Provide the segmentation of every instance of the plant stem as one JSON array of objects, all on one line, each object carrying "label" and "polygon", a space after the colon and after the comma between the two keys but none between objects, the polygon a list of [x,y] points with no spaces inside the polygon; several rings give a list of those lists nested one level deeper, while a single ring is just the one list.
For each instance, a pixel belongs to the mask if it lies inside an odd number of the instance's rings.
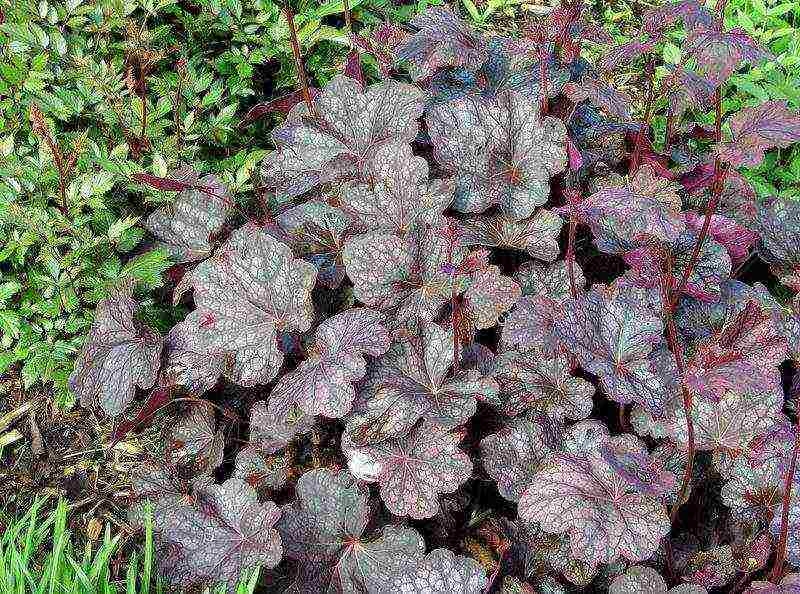
[{"label": "plant stem", "polygon": [[343,7],[345,19],[346,28],[348,33],[352,33],[352,19],[350,10],[349,1],[347,0],[343,0]]},{"label": "plant stem", "polygon": [[664,266],[662,282],[662,299],[668,345],[675,358],[676,365],[681,382],[681,387],[687,430],[687,460],[686,467],[676,502],[671,511],[670,518],[672,524],[675,520],[678,512],[686,498],[691,480],[695,455],[695,436],[693,420],[691,415],[692,403],[692,395],[683,382],[686,370],[683,349],[679,339],[673,315],[673,309],[671,305],[672,282],[672,263],[671,256],[667,255],[664,259]]},{"label": "plant stem", "polygon": [[577,191],[568,190],[567,194],[570,201],[570,214],[567,249],[566,255],[567,269],[570,286],[570,291],[572,298],[577,298],[577,288],[574,269],[574,258],[575,260],[574,248],[577,223],[574,211],[575,202],[578,198]]},{"label": "plant stem", "polygon": [[650,58],[646,66],[646,70],[648,77],[648,89],[643,120],[640,128],[637,134],[634,148],[629,166],[629,175],[634,173],[639,169],[641,146],[646,132],[650,127],[650,123],[652,116],[652,111],[655,100],[654,67],[652,58]]},{"label": "plant stem", "polygon": [[548,79],[547,64],[546,60],[548,56],[548,52],[544,48],[544,43],[540,55],[540,71],[541,93],[542,93],[541,102],[540,117],[544,117],[549,112],[548,89]]},{"label": "plant stem", "polygon": [[290,34],[290,39],[293,55],[304,100],[308,108],[310,115],[316,116],[315,108],[311,96],[307,76],[303,65],[301,49],[294,20],[294,15],[287,3],[284,8],[284,12],[287,22]]},{"label": "plant stem", "polygon": [[[723,167],[721,160],[717,155],[714,165],[714,177],[711,187],[711,193],[706,207],[703,224],[689,260],[671,300],[670,309],[674,309],[683,292],[693,271],[699,260],[701,250],[707,237],[711,221],[719,202],[728,168]],[[715,92],[715,142],[719,145],[722,140],[722,106],[721,89],[719,86]]]},{"label": "plant stem", "polygon": [[797,413],[795,440],[791,458],[784,485],[782,510],[781,517],[781,524],[775,562],[771,574],[771,581],[776,584],[781,580],[785,560],[788,535],[788,526],[791,498],[798,457],[798,453],[800,450],[800,408]]}]

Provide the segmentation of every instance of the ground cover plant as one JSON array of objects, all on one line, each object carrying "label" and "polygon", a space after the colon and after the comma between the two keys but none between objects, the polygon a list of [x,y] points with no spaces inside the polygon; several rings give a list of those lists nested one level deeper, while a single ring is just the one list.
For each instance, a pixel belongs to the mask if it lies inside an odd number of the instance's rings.
[{"label": "ground cover plant", "polygon": [[[774,60],[746,31],[725,26],[725,0],[711,8],[687,0],[646,10],[637,35],[620,44],[588,21],[581,5],[563,4],[512,37],[477,32],[447,6],[430,7],[402,27],[388,23],[352,31],[342,72],[323,85],[307,77],[293,6],[283,7],[300,86],[294,92],[251,108],[243,126],[283,113],[257,171],[250,201],[238,200],[230,179],[192,163],[161,172],[132,172],[132,183],[173,197],[143,221],[156,252],[169,258],[165,294],[178,308],[175,323],[154,324],[147,310],[148,284],[126,275],[101,300],[68,386],[84,407],[115,420],[115,442],[162,416],[170,419],[162,440],[133,476],[131,524],[143,526],[150,505],[159,575],[177,588],[220,583],[232,591],[243,571],[261,566],[265,592],[793,592],[799,588],[800,481],[796,469],[800,438],[797,413],[800,312],[800,203],[785,195],[764,197],[752,187],[747,172],[800,140],[800,116],[786,101],[771,99],[732,111],[725,107],[732,80]],[[618,68],[639,69],[645,89],[641,110],[609,81]],[[675,63],[661,61],[681,30]],[[581,57],[587,44],[598,46],[596,65]],[[343,5],[344,28],[353,28],[349,6]]]}]

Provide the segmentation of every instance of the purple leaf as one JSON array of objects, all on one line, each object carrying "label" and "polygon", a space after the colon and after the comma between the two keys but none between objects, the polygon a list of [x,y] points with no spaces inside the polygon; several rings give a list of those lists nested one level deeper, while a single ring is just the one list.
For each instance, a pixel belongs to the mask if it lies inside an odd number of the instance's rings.
[{"label": "purple leaf", "polygon": [[694,584],[682,584],[668,590],[666,581],[655,569],[645,566],[638,566],[629,567],[626,573],[616,578],[610,585],[609,594],[707,594],[707,589]]},{"label": "purple leaf", "polygon": [[155,535],[157,549],[176,548],[182,552],[177,558],[157,555],[161,573],[168,575],[175,586],[223,583],[227,585],[227,592],[233,593],[243,572],[258,566],[272,568],[278,564],[282,555],[281,537],[274,527],[281,514],[273,502],[259,503],[254,490],[246,483],[237,479],[230,479],[221,485],[211,485],[198,490],[198,504],[178,507],[166,513]]},{"label": "purple leaf", "polygon": [[546,417],[534,418],[519,417],[511,420],[502,430],[483,439],[480,444],[481,456],[485,470],[497,483],[500,495],[513,502],[518,502],[524,491],[531,482],[534,475],[548,464],[554,454],[561,449],[563,442],[563,428]]},{"label": "purple leaf", "polygon": [[158,332],[147,327],[134,318],[139,306],[134,299],[132,286],[125,285],[116,289],[105,299],[98,304],[94,322],[75,364],[75,369],[69,380],[69,388],[79,398],[83,407],[100,407],[107,414],[113,417],[120,415],[134,397],[136,386],[146,390],[154,385],[159,371],[163,341]]},{"label": "purple leaf", "polygon": [[749,35],[741,29],[733,29],[721,32],[710,25],[699,24],[688,33],[683,49],[686,54],[696,59],[701,73],[717,87],[727,81],[733,72],[746,62],[754,66],[774,58],[771,54],[761,49]]},{"label": "purple leaf", "polygon": [[654,412],[659,413],[668,399],[676,370],[673,357],[660,357],[656,347],[664,343],[662,320],[652,314],[647,304],[631,295],[593,289],[583,297],[568,301],[563,305],[562,315],[555,323],[556,333],[568,351],[574,354],[578,362],[585,370],[598,376],[602,387],[608,398],[621,403],[637,402]]},{"label": "purple leaf", "polygon": [[614,69],[621,65],[629,63],[642,56],[651,52],[657,45],[660,41],[660,37],[652,37],[648,36],[643,38],[635,39],[617,46],[604,50],[602,58],[597,63],[598,68],[603,71],[609,71]]},{"label": "purple leaf", "polygon": [[[304,93],[301,89],[285,95],[281,96],[264,103],[259,103],[249,109],[239,124],[239,127],[243,127],[271,113],[279,113],[288,114],[298,104],[304,101]],[[318,94],[320,89],[310,88],[309,93],[313,100]]]},{"label": "purple leaf", "polygon": [[[730,170],[725,177],[722,190],[718,200],[716,213],[729,219],[745,227],[750,227],[756,217],[756,207],[757,197],[755,191],[749,181],[736,171]],[[688,203],[696,208],[700,213],[704,210],[711,196],[711,188],[714,179],[713,164],[700,166],[699,176],[687,175],[680,181],[688,191]]]},{"label": "purple leaf", "polygon": [[279,488],[286,483],[290,469],[289,462],[284,456],[272,456],[268,450],[264,450],[251,444],[241,450],[236,457],[233,477],[244,481],[254,488],[258,489],[264,487],[275,489]]},{"label": "purple leaf", "polygon": [[472,329],[488,329],[497,325],[501,316],[507,312],[517,301],[521,294],[520,288],[516,282],[510,278],[500,274],[498,268],[494,266],[489,266],[472,274],[469,281],[469,285],[464,294],[464,307],[461,313]]},{"label": "purple leaf", "polygon": [[313,417],[304,413],[293,401],[271,398],[267,403],[257,402],[252,406],[250,426],[250,447],[267,455],[272,454],[285,447],[296,435],[308,433],[313,429]]},{"label": "purple leaf", "polygon": [[192,280],[196,309],[170,331],[168,338],[170,345],[168,371],[179,385],[207,387],[217,371],[241,386],[266,385],[277,373],[284,358],[277,345],[277,329],[305,331],[310,328],[313,316],[310,294],[316,280],[316,271],[312,265],[293,258],[290,248],[266,234],[264,230],[250,223],[234,232],[211,259],[204,261],[195,269]]},{"label": "purple leaf", "polygon": [[759,208],[756,226],[761,238],[757,247],[759,255],[768,263],[773,273],[780,278],[781,282],[800,292],[800,201],[776,198]]},{"label": "purple leaf", "polygon": [[438,426],[420,423],[405,436],[370,445],[360,446],[353,444],[346,435],[342,441],[342,449],[348,460],[348,466],[356,477],[369,482],[377,482],[380,487],[380,495],[390,512],[398,516],[408,516],[415,519],[431,518],[439,511],[438,495],[454,492],[472,476],[472,463],[467,455],[458,448],[462,435],[449,432]]},{"label": "purple leaf", "polygon": [[643,16],[643,29],[652,34],[662,32],[681,20],[686,30],[691,31],[698,25],[710,27],[714,24],[713,14],[701,3],[696,0],[680,0],[676,2],[671,2],[646,10]]},{"label": "purple leaf", "polygon": [[663,468],[661,462],[650,455],[642,443],[632,435],[624,434],[610,439],[600,446],[599,453],[608,466],[613,469],[615,473],[640,493],[664,499],[675,489],[677,482],[675,474]]},{"label": "purple leaf", "polygon": [[344,71],[344,75],[358,82],[362,88],[366,85],[365,79],[361,65],[360,55],[357,49],[353,49],[348,54],[345,65]]},{"label": "purple leaf", "polygon": [[433,224],[451,203],[454,189],[453,182],[446,180],[428,180],[429,166],[423,158],[414,156],[409,145],[393,144],[382,147],[376,151],[375,158],[366,166],[366,176],[371,182],[349,188],[342,193],[342,207],[349,212],[360,225],[363,231],[404,234],[419,222]]},{"label": "purple leaf", "polygon": [[[595,242],[601,251],[617,254],[626,252],[651,239],[667,242],[675,240],[685,228],[681,210],[680,188],[674,183],[659,176],[651,165],[643,165],[624,187],[610,187],[599,190],[580,202],[574,209],[578,220],[591,228]],[[566,217],[569,213],[569,207],[562,207],[555,211]]]},{"label": "purple leaf", "polygon": [[454,276],[446,272],[445,265],[451,264],[457,267],[468,257],[467,249],[457,244],[448,234],[448,224],[440,219],[433,225],[417,226],[402,238],[395,235],[376,233],[368,233],[349,240],[343,251],[343,258],[348,276],[353,280],[355,297],[366,305],[384,312],[395,311],[398,322],[417,317],[426,320],[433,320],[443,305],[450,300],[453,294],[462,292],[466,287],[466,277],[462,275]]},{"label": "purple leaf", "polygon": [[544,353],[536,349],[503,352],[496,357],[493,365],[492,374],[500,386],[500,412],[510,416],[515,416],[530,412],[534,414],[545,415],[556,420],[580,420],[589,416],[593,407],[592,398],[596,389],[588,381],[570,375],[570,365],[567,357],[557,353]]},{"label": "purple leaf", "polygon": [[627,121],[632,118],[630,108],[632,102],[630,97],[626,95],[598,76],[587,75],[583,76],[579,82],[566,84],[565,95],[576,104],[587,100],[610,115],[621,120]]},{"label": "purple leaf", "polygon": [[596,451],[580,454],[558,453],[546,468],[536,473],[520,500],[519,513],[522,519],[538,522],[547,533],[569,533],[571,554],[593,567],[600,563],[612,563],[622,558],[635,562],[651,558],[658,547],[662,537],[670,532],[670,524],[665,505],[656,498],[639,492],[613,470]]},{"label": "purple leaf", "polygon": [[362,89],[359,83],[348,77],[338,75],[314,99],[315,116],[311,116],[305,103],[298,104],[289,114],[284,124],[272,134],[278,150],[265,158],[261,170],[264,185],[285,199],[291,199],[322,185],[363,179],[365,166],[382,146],[408,143],[416,137],[419,128],[417,120],[422,114],[422,92],[411,85],[388,80]]},{"label": "purple leaf", "polygon": [[533,257],[546,262],[552,262],[557,259],[560,251],[558,240],[563,223],[560,217],[545,209],[538,209],[531,217],[517,222],[511,217],[500,215],[469,217],[461,222],[462,234],[459,241],[464,245],[508,248],[525,251]]},{"label": "purple leaf", "polygon": [[175,459],[177,463],[186,464],[187,460],[191,460],[192,468],[199,472],[210,474],[222,464],[224,451],[224,434],[220,431],[215,431],[216,423],[213,405],[206,401],[197,401],[191,403],[188,413],[179,420],[172,431],[168,442],[169,452]]},{"label": "purple leaf", "polygon": [[749,588],[742,594],[796,594],[800,593],[800,573],[790,573],[784,577],[779,586],[769,582],[759,581],[755,581],[751,583]]},{"label": "purple leaf", "polygon": [[410,24],[420,30],[403,41],[396,48],[396,59],[408,63],[411,75],[414,80],[426,79],[440,69],[462,66],[476,68],[484,61],[486,54],[486,42],[474,32],[448,7],[430,7],[425,12],[411,20]]},{"label": "purple leaf", "polygon": [[694,355],[688,360],[685,383],[704,398],[719,400],[730,390],[782,394],[780,366],[788,356],[786,339],[778,327],[772,313],[754,301],[750,302],[716,333],[701,340],[694,348]]},{"label": "purple leaf", "polygon": [[437,549],[432,551],[415,567],[411,567],[401,570],[380,590],[380,594],[389,594],[395,592],[401,592],[405,594],[481,594],[487,581],[485,571],[474,559],[455,555],[447,549]]},{"label": "purple leaf", "polygon": [[448,430],[466,422],[476,411],[476,398],[496,394],[498,387],[493,379],[481,377],[477,371],[450,372],[453,361],[453,330],[445,330],[433,323],[418,322],[398,332],[397,338],[387,353],[371,365],[358,396],[361,406],[347,423],[347,432],[355,445],[374,443],[406,435],[421,418]]},{"label": "purple leaf", "polygon": [[681,67],[667,66],[674,79],[668,90],[668,100],[675,121],[679,121],[688,109],[696,109],[709,110],[715,85],[707,79]]},{"label": "purple leaf", "polygon": [[[659,288],[663,275],[654,275],[652,271],[660,271],[663,267],[664,247],[671,262],[671,282],[675,287],[681,279],[690,261],[699,235],[691,229],[687,229],[668,246],[658,246],[654,251],[650,245],[630,251],[624,255],[625,262],[631,267],[635,283],[642,287]],[[685,289],[685,293],[703,301],[713,301],[719,298],[721,284],[729,278],[731,273],[731,260],[725,248],[711,237],[707,237],[701,247],[697,262],[690,272]]]},{"label": "purple leaf", "polygon": [[784,148],[800,141],[800,114],[790,110],[786,101],[777,100],[765,102],[755,107],[745,109],[733,115],[730,120],[730,124],[732,136],[731,140],[720,146],[718,153],[721,159],[734,167],[755,167],[762,163],[766,149],[778,147]]},{"label": "purple leaf", "polygon": [[[759,239],[758,234],[726,217],[712,214],[708,231],[708,235],[725,248],[731,261],[731,265],[735,267],[747,260],[753,247]],[[688,210],[685,215],[687,225],[694,233],[699,234],[706,218]]]},{"label": "purple leaf", "polygon": [[567,161],[565,128],[561,121],[551,117],[539,118],[539,103],[530,98],[512,91],[504,91],[491,100],[479,101],[470,97],[434,106],[426,114],[427,127],[434,146],[434,157],[444,170],[454,172],[456,187],[454,209],[469,213],[481,212],[496,204],[501,206],[505,214],[517,220],[528,218],[548,199],[550,178],[564,170]]},{"label": "purple leaf", "polygon": [[172,259],[179,264],[201,260],[210,255],[212,251],[211,238],[220,232],[228,216],[233,199],[217,177],[210,174],[202,177],[188,168],[175,174],[175,177],[191,176],[193,185],[179,193],[173,204],[162,207],[148,216],[144,226],[158,239],[156,246],[165,249]]},{"label": "purple leaf", "polygon": [[283,376],[272,390],[271,399],[277,399],[292,403],[309,415],[322,415],[335,418],[344,417],[349,411],[356,394],[352,384],[362,378],[366,372],[365,354],[376,357],[386,352],[389,348],[391,340],[389,332],[383,325],[384,316],[368,309],[356,308],[337,314],[324,322],[316,329],[316,341],[308,357],[293,371]]},{"label": "purple leaf", "polygon": [[301,476],[296,487],[297,501],[282,508],[282,517],[278,528],[283,539],[286,557],[297,560],[302,566],[293,590],[307,594],[323,594],[327,592],[373,592],[382,587],[402,568],[415,565],[423,556],[425,547],[422,537],[413,529],[389,526],[380,534],[364,534],[369,516],[368,491],[351,477],[346,471],[334,472],[327,469],[315,469]]},{"label": "purple leaf", "polygon": [[314,264],[318,270],[317,280],[326,287],[337,288],[345,277],[344,266],[342,262],[342,251],[345,240],[353,233],[354,221],[348,214],[339,209],[320,201],[310,200],[285,211],[278,217],[277,222],[296,255]]}]

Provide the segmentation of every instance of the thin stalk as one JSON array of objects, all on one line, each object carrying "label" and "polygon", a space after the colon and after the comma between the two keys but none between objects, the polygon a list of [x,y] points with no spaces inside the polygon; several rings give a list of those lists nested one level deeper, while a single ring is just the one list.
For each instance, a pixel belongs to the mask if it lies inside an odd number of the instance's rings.
[{"label": "thin stalk", "polygon": [[682,346],[679,339],[671,305],[672,279],[672,263],[670,255],[665,258],[662,283],[662,299],[668,345],[675,358],[677,369],[682,382],[681,386],[685,417],[687,426],[687,462],[686,467],[676,502],[670,514],[671,524],[675,521],[678,512],[686,498],[692,475],[695,455],[695,434],[691,411],[693,402],[691,393],[683,383],[686,367]]},{"label": "thin stalk", "polygon": [[570,293],[573,298],[577,298],[577,288],[574,269],[575,251],[575,238],[577,225],[577,221],[574,213],[575,203],[578,198],[578,191],[567,191],[570,202],[570,214],[567,249],[566,256],[567,268],[570,286]]},{"label": "thin stalk", "polygon": [[649,131],[655,99],[654,68],[652,58],[647,62],[646,70],[648,77],[648,89],[643,119],[642,124],[637,134],[634,147],[629,166],[629,174],[635,173],[638,170],[641,156],[641,147],[647,129]]},{"label": "thin stalk", "polygon": [[[716,156],[714,166],[714,177],[711,187],[711,194],[706,206],[703,224],[694,247],[689,261],[684,271],[676,290],[672,295],[672,299],[670,303],[670,309],[674,309],[681,295],[684,291],[691,275],[699,260],[701,250],[707,238],[712,218],[719,202],[727,173],[727,168],[723,166],[719,156]],[[722,106],[721,89],[719,86],[715,92],[715,142],[719,145],[722,140]]]},{"label": "thin stalk", "polygon": [[549,84],[546,58],[547,60],[548,53],[544,48],[540,53],[540,72],[541,90],[542,94],[541,103],[540,117],[544,117],[549,112],[548,89]]},{"label": "thin stalk", "polygon": [[316,116],[316,112],[309,89],[309,85],[306,73],[304,68],[301,49],[294,20],[294,15],[288,4],[284,6],[284,13],[286,17],[289,30],[293,55],[304,100],[312,116]]},{"label": "thin stalk", "polygon": [[343,0],[343,7],[345,19],[346,28],[348,33],[352,33],[352,19],[350,10],[349,1],[347,0]]},{"label": "thin stalk", "polygon": [[798,453],[800,450],[800,408],[797,412],[797,419],[795,440],[789,467],[786,476],[784,485],[781,518],[781,522],[775,562],[771,574],[771,581],[777,585],[782,576],[785,560],[788,535],[788,526],[791,498],[798,457]]},{"label": "thin stalk", "polygon": [[139,73],[142,87],[142,91],[140,98],[142,105],[142,112],[141,131],[140,138],[144,147],[147,143],[146,127],[147,129],[147,96],[145,84],[145,72],[143,62],[140,58],[139,63]]}]

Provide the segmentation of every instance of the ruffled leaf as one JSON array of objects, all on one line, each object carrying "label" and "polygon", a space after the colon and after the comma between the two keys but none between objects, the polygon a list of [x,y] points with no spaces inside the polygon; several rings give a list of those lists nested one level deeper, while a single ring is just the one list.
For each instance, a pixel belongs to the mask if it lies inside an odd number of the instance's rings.
[{"label": "ruffled leaf", "polygon": [[734,167],[756,167],[763,161],[765,151],[770,148],[780,147],[784,148],[800,141],[800,114],[790,110],[786,101],[767,101],[755,107],[745,109],[733,115],[730,121],[732,139],[721,146],[718,153],[720,158]]},{"label": "ruffled leaf", "polygon": [[775,198],[758,210],[757,229],[761,237],[757,247],[760,256],[769,264],[771,269],[781,280],[786,285],[800,291],[800,201]]},{"label": "ruffled leaf", "polygon": [[553,262],[558,258],[560,251],[558,240],[564,222],[560,217],[545,209],[539,209],[530,217],[521,221],[502,215],[471,217],[460,222],[462,233],[460,240],[464,245],[509,248],[526,252],[533,257],[546,262]]},{"label": "ruffled leaf", "polygon": [[201,263],[193,274],[194,297],[197,307],[186,319],[171,330],[168,340],[172,346],[169,355],[168,370],[178,385],[208,387],[211,379],[218,370],[233,382],[245,386],[268,383],[277,373],[284,359],[277,345],[277,330],[307,331],[314,316],[310,295],[316,279],[316,271],[312,265],[294,258],[289,248],[273,239],[262,229],[251,224],[236,230],[212,258]]},{"label": "ruffled leaf", "polygon": [[728,31],[720,31],[711,25],[699,24],[689,32],[684,44],[683,49],[687,54],[697,60],[700,71],[716,85],[722,84],[730,78],[731,74],[745,63],[755,66],[762,62],[772,59],[772,55],[761,49],[749,35],[741,29],[736,28]]},{"label": "ruffled leaf", "polygon": [[100,407],[109,416],[119,416],[134,397],[136,386],[146,390],[154,385],[159,371],[163,340],[159,334],[135,318],[139,306],[133,298],[133,287],[126,285],[116,289],[105,299],[98,304],[94,322],[75,364],[75,370],[69,378],[69,389],[80,398],[83,407]]},{"label": "ruffled leaf", "polygon": [[480,594],[487,581],[484,569],[474,559],[455,555],[447,549],[437,549],[432,551],[420,562],[415,567],[399,572],[380,592],[384,594],[389,594],[393,592],[402,592],[406,594],[451,594],[456,592],[460,594]]},{"label": "ruffled leaf", "polygon": [[264,185],[276,192],[281,199],[291,199],[323,184],[364,179],[365,167],[381,147],[394,144],[407,144],[416,137],[418,130],[417,119],[422,115],[422,92],[411,85],[389,80],[371,85],[364,90],[358,82],[346,76],[337,76],[313,99],[314,113],[310,115],[306,103],[299,103],[289,114],[284,124],[274,131],[273,138],[278,150],[265,158],[261,170]]},{"label": "ruffled leaf", "polygon": [[316,341],[309,357],[293,371],[283,376],[272,390],[271,399],[278,399],[295,404],[308,415],[322,415],[339,419],[348,413],[355,397],[353,383],[361,379],[366,372],[365,355],[376,357],[388,351],[391,341],[389,333],[383,325],[384,316],[368,309],[356,308],[337,314],[324,322],[316,329]]},{"label": "ruffled leaf", "polygon": [[454,172],[456,186],[454,208],[462,212],[472,213],[481,212],[496,204],[501,206],[505,214],[516,220],[526,219],[548,200],[550,178],[564,170],[567,161],[566,146],[566,131],[561,121],[551,117],[539,118],[539,104],[531,99],[512,91],[506,91],[489,101],[479,101],[467,98],[435,106],[426,113],[427,127],[434,146],[434,157],[445,170]]},{"label": "ruffled leaf", "polygon": [[392,513],[399,516],[408,516],[415,519],[431,518],[439,511],[438,495],[455,492],[472,475],[472,463],[467,455],[458,448],[462,437],[457,433],[451,433],[440,427],[420,423],[405,436],[366,446],[356,446],[345,436],[342,441],[342,449],[347,458],[350,471],[360,479],[379,484],[381,498]]}]

